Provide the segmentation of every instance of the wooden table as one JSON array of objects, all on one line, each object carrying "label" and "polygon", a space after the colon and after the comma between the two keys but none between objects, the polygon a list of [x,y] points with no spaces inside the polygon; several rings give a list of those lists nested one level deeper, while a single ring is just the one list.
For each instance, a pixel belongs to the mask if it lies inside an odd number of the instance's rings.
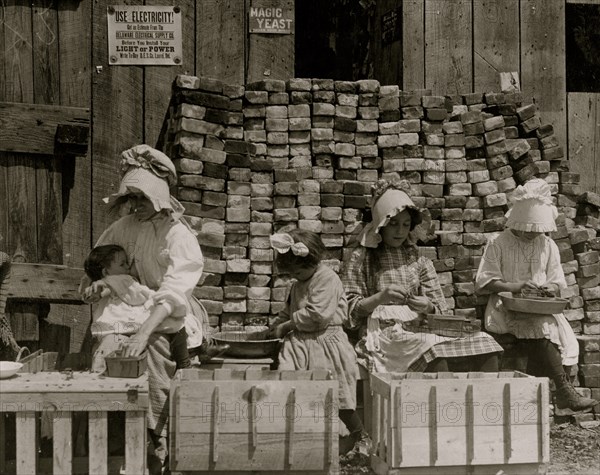
[{"label": "wooden table", "polygon": [[[48,413],[52,418],[53,459],[50,463],[53,467],[53,473],[69,474],[77,471],[78,461],[73,458],[72,443],[73,416],[75,412],[87,412],[89,417],[89,473],[108,473],[108,432],[107,413],[114,411],[125,412],[125,474],[142,475],[146,470],[146,415],[149,405],[147,375],[136,378],[111,378],[88,372],[50,372],[22,373],[0,381],[0,446],[4,447],[9,437],[16,437],[16,473],[40,473],[45,462],[38,459],[39,436],[37,428],[38,413]],[[11,428],[5,424],[4,413],[14,413],[16,417],[15,435],[11,435]],[[0,473],[4,473],[8,465],[3,450],[0,454]]]}]

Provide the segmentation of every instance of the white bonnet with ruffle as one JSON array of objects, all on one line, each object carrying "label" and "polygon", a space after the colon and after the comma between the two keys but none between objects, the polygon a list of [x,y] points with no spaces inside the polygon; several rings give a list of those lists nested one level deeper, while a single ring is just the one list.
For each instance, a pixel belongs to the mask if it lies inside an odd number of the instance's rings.
[{"label": "white bonnet with ruffle", "polygon": [[141,144],[124,151],[121,154],[120,166],[122,178],[117,192],[104,199],[106,203],[111,204],[120,198],[135,192],[142,192],[152,203],[154,208],[157,212],[165,209],[172,212],[174,218],[181,216],[184,210],[183,205],[170,195],[169,187],[177,184],[177,176],[175,166],[167,155],[145,144]]},{"label": "white bonnet with ruffle", "polygon": [[378,198],[372,206],[372,221],[365,226],[358,240],[362,246],[372,248],[377,248],[382,240],[379,231],[386,226],[393,217],[407,209],[414,210],[414,216],[417,222],[412,224],[419,224],[421,221],[421,213],[407,193],[399,189],[389,188]]},{"label": "white bonnet with ruffle", "polygon": [[506,214],[507,219],[506,226],[511,229],[519,231],[530,232],[551,232],[557,230],[555,221],[558,214],[557,208],[553,205],[550,188],[548,184],[542,179],[535,178],[516,188],[510,197],[512,203],[512,207]]}]

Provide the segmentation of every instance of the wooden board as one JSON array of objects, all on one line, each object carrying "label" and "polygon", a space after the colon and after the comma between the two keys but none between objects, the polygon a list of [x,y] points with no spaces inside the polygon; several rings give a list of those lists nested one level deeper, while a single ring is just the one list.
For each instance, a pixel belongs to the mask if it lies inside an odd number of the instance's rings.
[{"label": "wooden board", "polygon": [[542,124],[552,124],[560,145],[566,145],[566,82],[565,59],[565,3],[560,1],[528,0],[522,0],[520,5],[521,25],[521,88],[527,100],[532,99],[538,106]]},{"label": "wooden board", "polygon": [[[34,68],[33,82],[35,107],[36,111],[40,104],[59,104],[60,99],[58,34],[58,18],[55,1],[47,0],[37,0],[32,3],[32,24]],[[36,227],[37,231],[38,251],[37,261],[57,263],[62,262],[62,179],[60,165],[55,158],[49,156],[36,162],[36,200],[37,218]],[[50,130],[48,154],[54,153],[54,138],[57,130]],[[87,112],[82,112],[81,116],[74,121],[69,119],[64,122],[84,123],[88,122]],[[36,126],[26,129],[35,134]],[[36,118],[37,124],[41,120]],[[59,123],[63,122],[61,117]]]},{"label": "wooden board", "polygon": [[403,27],[402,31],[403,37],[402,44],[403,50],[402,54],[403,58],[403,72],[402,77],[404,90],[425,89],[425,0],[407,0],[403,2]]},{"label": "wooden board", "polygon": [[582,189],[600,193],[600,93],[568,93],[568,157],[572,171],[580,174]]},{"label": "wooden board", "polygon": [[[92,75],[91,56],[91,43],[92,29],[88,27],[92,20],[91,14],[92,2],[76,0],[61,0],[58,10],[60,60],[60,99],[63,106],[89,108],[91,101],[91,79]],[[69,266],[81,267],[91,247],[92,191],[92,165],[90,144],[85,156],[62,163],[63,216],[62,237],[62,263]],[[87,306],[71,307],[69,309],[69,322],[71,326],[71,340],[70,351],[79,351],[85,338],[85,333],[91,318],[91,309]],[[49,322],[66,324],[63,314],[66,308],[54,305],[48,318]],[[76,42],[77,48],[72,47]]]},{"label": "wooden board", "polygon": [[373,46],[373,56],[378,59],[373,62],[374,72],[374,77],[378,79],[382,85],[401,85],[403,72],[402,53],[403,43],[401,34],[397,41],[389,42],[386,45],[383,40],[383,24],[384,18],[390,20],[393,16],[396,22],[399,22],[399,27],[402,28],[402,0],[385,0],[377,2],[376,13],[374,19]]},{"label": "wooden board", "polygon": [[474,40],[473,47],[474,65],[474,92],[481,92],[500,91],[500,85],[499,72],[520,71],[519,43],[519,0],[483,0],[473,2],[473,26]]},{"label": "wooden board", "polygon": [[[92,63],[96,69],[93,79],[92,104],[94,129],[92,139],[93,172],[92,207],[92,241],[95,242],[110,222],[107,207],[101,200],[117,190],[120,179],[118,166],[121,151],[143,142],[143,68],[135,66],[108,66],[107,45],[106,46],[107,30],[106,7],[115,3],[108,0],[98,0],[93,7],[93,40]],[[131,5],[142,5],[143,1],[135,0],[127,3]]]},{"label": "wooden board", "polygon": [[426,41],[425,54],[426,63],[425,68],[425,74],[426,88],[431,89],[434,94],[462,94],[471,92],[473,87],[472,80],[472,13],[470,0],[458,0],[451,2],[443,0],[427,0],[425,14],[425,37]]},{"label": "wooden board", "polygon": [[197,13],[195,27],[197,32],[196,51],[196,75],[201,76],[206,76],[224,81],[231,84],[244,84],[245,75],[246,19],[245,1],[237,0],[205,0],[196,3]]},{"label": "wooden board", "polygon": [[0,126],[4,132],[0,137],[0,151],[4,151],[51,155],[54,153],[56,128],[59,123],[70,123],[84,125],[89,124],[89,109],[77,107],[66,107],[54,105],[45,105],[29,103],[0,102]]},{"label": "wooden board", "polygon": [[11,280],[7,292],[8,298],[21,300],[81,304],[83,303],[77,290],[80,280],[83,275],[83,269],[78,269],[54,265],[15,263],[11,267]]},{"label": "wooden board", "polygon": [[[246,82],[249,83],[266,79],[274,79],[285,80],[294,77],[295,58],[294,53],[295,44],[294,39],[294,32],[288,35],[268,34],[249,34],[247,73]],[[272,6],[287,7],[294,11],[294,0],[253,0],[252,5],[258,7],[268,7]]]},{"label": "wooden board", "polygon": [[[34,103],[39,104],[55,105],[60,103],[60,88],[58,26],[58,16],[55,2],[51,0],[35,0],[31,3],[32,9],[32,24],[34,67],[33,85],[34,89]],[[37,219],[36,224],[38,247],[37,262],[62,263],[62,177],[59,164],[56,158],[49,156],[36,162],[36,199]],[[87,112],[81,120],[84,124],[87,119]],[[55,137],[51,137],[53,143]]]}]

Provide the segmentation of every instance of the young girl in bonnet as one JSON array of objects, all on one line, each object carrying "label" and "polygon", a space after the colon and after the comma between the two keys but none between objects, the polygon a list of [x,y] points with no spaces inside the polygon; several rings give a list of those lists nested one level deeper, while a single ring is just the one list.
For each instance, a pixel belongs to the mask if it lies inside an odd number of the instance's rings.
[{"label": "young girl in bonnet", "polygon": [[525,289],[543,289],[554,294],[566,286],[557,244],[543,233],[556,231],[555,219],[558,213],[552,202],[549,185],[543,179],[533,179],[515,189],[511,198],[513,205],[507,214],[506,229],[488,243],[481,261],[476,278],[476,291],[490,294],[485,314],[486,329],[497,334],[510,333],[523,341],[530,363],[537,363],[554,382],[557,388],[556,401],[558,407],[579,410],[590,407],[597,403],[592,399],[582,397],[574,390],[563,367],[577,364],[579,350],[577,341],[572,329],[563,314],[547,315],[532,314],[525,318],[515,318],[503,306],[498,292],[518,293]]},{"label": "young girl in bonnet", "polygon": [[483,332],[474,334],[467,338],[449,338],[430,333],[409,331],[409,325],[403,324],[428,314],[442,314],[449,311],[433,264],[430,260],[420,255],[413,239],[413,230],[421,221],[421,213],[410,197],[410,184],[405,181],[380,180],[373,188],[372,221],[366,225],[359,239],[359,245],[351,254],[342,271],[342,279],[349,305],[350,324],[353,329],[358,329],[361,339],[358,343],[357,350],[373,372],[448,371],[448,358],[469,356],[477,370],[493,372],[498,370],[498,354],[502,349],[493,338]]}]

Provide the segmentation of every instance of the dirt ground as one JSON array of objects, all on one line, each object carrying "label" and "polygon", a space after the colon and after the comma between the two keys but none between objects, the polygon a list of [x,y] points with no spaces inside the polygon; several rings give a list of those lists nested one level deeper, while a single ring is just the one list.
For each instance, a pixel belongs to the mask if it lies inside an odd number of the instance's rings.
[{"label": "dirt ground", "polygon": [[[552,425],[550,435],[550,463],[548,469],[548,475],[596,475],[600,473],[600,427],[586,429],[570,423]],[[344,475],[359,474],[375,474],[370,468],[367,459],[355,459],[349,462],[342,460],[340,473]]]}]

